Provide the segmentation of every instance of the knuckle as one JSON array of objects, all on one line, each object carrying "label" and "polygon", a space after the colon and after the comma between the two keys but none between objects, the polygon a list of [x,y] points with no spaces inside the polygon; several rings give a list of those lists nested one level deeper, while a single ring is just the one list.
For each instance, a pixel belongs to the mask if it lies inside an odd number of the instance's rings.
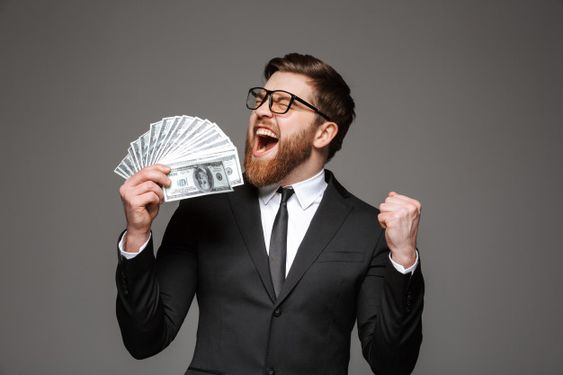
[{"label": "knuckle", "polygon": [[156,193],[152,192],[151,197],[152,202],[155,203],[160,203],[160,198]]},{"label": "knuckle", "polygon": [[145,180],[149,179],[151,175],[151,171],[146,169],[144,169],[139,172],[140,176],[143,180]]},{"label": "knuckle", "polygon": [[131,193],[129,191],[125,191],[123,195],[122,194],[122,199],[125,203],[130,204],[131,202]]}]

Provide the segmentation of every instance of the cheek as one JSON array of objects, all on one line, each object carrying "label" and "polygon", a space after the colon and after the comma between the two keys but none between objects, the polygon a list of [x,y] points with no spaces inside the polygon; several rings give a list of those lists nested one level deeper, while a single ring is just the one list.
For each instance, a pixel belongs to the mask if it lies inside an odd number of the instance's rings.
[{"label": "cheek", "polygon": [[303,135],[306,131],[307,127],[305,122],[299,122],[294,120],[292,121],[282,121],[278,121],[280,132],[280,139],[286,139],[295,137]]},{"label": "cheek", "polygon": [[251,139],[252,135],[253,122],[252,115],[251,117],[249,123],[247,127],[247,139]]}]

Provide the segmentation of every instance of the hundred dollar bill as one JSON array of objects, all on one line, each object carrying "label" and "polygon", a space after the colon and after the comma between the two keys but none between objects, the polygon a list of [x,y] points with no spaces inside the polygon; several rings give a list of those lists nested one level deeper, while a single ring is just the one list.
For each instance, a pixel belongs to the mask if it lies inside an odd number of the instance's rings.
[{"label": "hundred dollar bill", "polygon": [[177,125],[174,127],[172,135],[169,137],[169,141],[166,144],[164,149],[160,155],[158,159],[162,159],[171,152],[171,150],[177,146],[182,138],[184,134],[186,134],[189,130],[189,125],[194,117],[182,115],[184,116],[176,116],[177,120]]},{"label": "hundred dollar bill", "polygon": [[171,117],[166,117],[162,119],[163,123],[163,129],[166,129],[161,134],[161,138],[157,141],[157,145],[158,149],[155,153],[155,158],[152,163],[157,163],[161,158],[164,151],[167,147],[169,143],[171,138],[174,134],[179,125],[180,116],[173,116]]},{"label": "hundred dollar bill", "polygon": [[233,187],[244,184],[242,172],[240,168],[240,163],[236,149],[234,151],[228,152],[219,153],[209,158],[209,159],[213,158],[213,160],[217,161],[221,161],[223,164],[231,185]]},{"label": "hundred dollar bill", "polygon": [[215,162],[199,163],[178,163],[170,165],[171,170],[168,176],[171,181],[171,185],[163,190],[164,196],[166,202],[174,201],[204,195],[233,191],[226,171],[222,161],[216,161]]},{"label": "hundred dollar bill", "polygon": [[144,164],[146,166],[151,165],[151,161],[154,154],[157,139],[160,137],[160,133],[162,129],[162,119],[161,121],[155,122],[150,124],[149,137],[149,141],[147,150],[147,154],[145,155]]},{"label": "hundred dollar bill", "polygon": [[129,154],[127,154],[118,165],[114,171],[119,174],[118,171],[119,170],[127,176],[126,178],[132,176],[135,172],[134,164]]},{"label": "hundred dollar bill", "polygon": [[181,149],[187,146],[193,138],[199,136],[197,135],[205,130],[205,121],[197,117],[186,116],[182,116],[187,118],[185,122],[185,130],[179,137],[179,138],[172,141],[173,143],[171,148],[163,158],[166,157],[174,158],[173,155],[177,153],[178,149]]},{"label": "hundred dollar bill", "polygon": [[211,154],[204,153],[191,155],[187,158],[173,161],[163,161],[162,163],[171,167],[175,162],[179,163],[192,164],[216,162],[221,162],[223,165],[227,174],[231,187],[235,187],[243,184],[244,182],[237,151],[234,145],[232,149],[225,149],[224,151]]}]

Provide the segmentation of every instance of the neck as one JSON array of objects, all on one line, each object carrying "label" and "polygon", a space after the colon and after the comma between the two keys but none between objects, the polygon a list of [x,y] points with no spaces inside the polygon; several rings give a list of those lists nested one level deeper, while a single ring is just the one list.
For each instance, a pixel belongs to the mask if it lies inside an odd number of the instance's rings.
[{"label": "neck", "polygon": [[321,155],[313,151],[310,158],[296,167],[287,175],[279,182],[281,186],[286,186],[294,184],[308,179],[314,176],[320,172],[324,167],[326,159]]}]

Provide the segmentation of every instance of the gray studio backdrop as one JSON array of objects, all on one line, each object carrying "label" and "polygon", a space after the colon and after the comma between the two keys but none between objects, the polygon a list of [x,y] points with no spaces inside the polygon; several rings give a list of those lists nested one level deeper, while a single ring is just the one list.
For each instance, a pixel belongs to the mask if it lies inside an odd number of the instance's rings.
[{"label": "gray studio backdrop", "polygon": [[[148,129],[149,123],[167,115],[186,114],[210,118],[222,126],[242,152],[248,115],[243,102],[248,87],[261,83],[261,71],[268,58],[293,51],[312,53],[332,64],[351,85],[358,114],[343,147],[329,166],[349,190],[376,206],[391,189],[419,198],[424,205],[419,244],[427,286],[423,345],[415,374],[560,374],[563,342],[562,274],[563,104],[563,2],[559,1],[192,1],[40,1],[0,0],[0,108],[2,167],[2,244],[0,262],[0,374],[182,374],[191,359],[197,323],[197,306],[193,306],[176,340],[158,356],[138,362],[124,350],[114,315],[116,240],[125,223],[117,190],[122,180],[111,172],[127,150],[128,143]],[[357,336],[354,331],[350,374],[370,374],[361,356]],[[176,204],[165,204],[153,231],[158,241]]]}]

